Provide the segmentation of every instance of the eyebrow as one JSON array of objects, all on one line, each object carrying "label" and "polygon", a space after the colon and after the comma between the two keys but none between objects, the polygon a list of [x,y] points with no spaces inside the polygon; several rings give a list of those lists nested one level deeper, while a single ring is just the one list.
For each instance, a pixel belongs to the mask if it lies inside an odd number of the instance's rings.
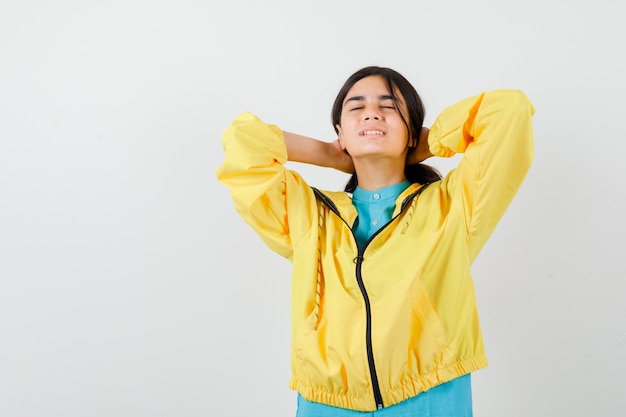
[{"label": "eyebrow", "polygon": [[[349,102],[354,101],[365,101],[365,96],[354,96],[345,100],[344,105],[344,106],[348,104]],[[390,95],[380,95],[379,97],[378,95],[378,100],[395,100],[394,96]]]}]

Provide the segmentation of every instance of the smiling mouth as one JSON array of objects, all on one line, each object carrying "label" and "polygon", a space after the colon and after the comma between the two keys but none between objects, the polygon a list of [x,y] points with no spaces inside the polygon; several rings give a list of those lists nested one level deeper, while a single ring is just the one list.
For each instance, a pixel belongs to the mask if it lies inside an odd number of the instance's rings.
[{"label": "smiling mouth", "polygon": [[386,134],[382,131],[380,130],[366,130],[360,133],[361,136],[374,135],[382,135]]}]

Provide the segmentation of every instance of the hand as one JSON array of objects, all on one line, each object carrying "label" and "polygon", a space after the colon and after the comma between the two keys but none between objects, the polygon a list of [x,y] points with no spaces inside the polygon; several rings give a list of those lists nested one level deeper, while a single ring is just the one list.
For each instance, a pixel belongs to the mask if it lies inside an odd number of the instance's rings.
[{"label": "hand", "polygon": [[434,155],[430,151],[428,142],[429,128],[425,127],[422,127],[419,138],[418,142],[417,147],[413,148],[407,155],[407,165],[411,165],[419,163]]},{"label": "hand", "polygon": [[351,174],[355,172],[353,161],[351,157],[341,146],[338,139],[337,139],[331,143],[330,143],[333,155],[333,168],[346,173]]}]

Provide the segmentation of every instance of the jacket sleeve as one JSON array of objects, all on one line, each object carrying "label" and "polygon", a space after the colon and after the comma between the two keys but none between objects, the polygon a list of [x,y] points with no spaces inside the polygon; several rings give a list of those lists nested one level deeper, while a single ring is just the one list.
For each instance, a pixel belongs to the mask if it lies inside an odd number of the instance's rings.
[{"label": "jacket sleeve", "polygon": [[467,244],[470,261],[473,261],[494,229],[520,187],[531,165],[533,157],[533,135],[531,118],[535,110],[533,105],[522,91],[502,89],[483,93],[477,96],[466,99],[446,109],[438,116],[429,133],[429,148],[435,156],[450,157],[457,153],[464,153],[459,165],[448,174],[442,182],[442,190],[448,195],[453,210],[457,210],[464,219],[467,230]]},{"label": "jacket sleeve", "polygon": [[[224,163],[216,171],[217,179],[229,188],[236,210],[272,250],[289,259],[292,257],[292,231],[289,219],[298,219],[299,224],[294,228],[300,233],[307,222],[306,209],[302,202],[314,200],[313,192],[298,174],[283,167],[287,160],[287,152],[282,131],[276,126],[266,124],[252,114],[248,112],[238,115],[222,135],[222,144],[225,151]],[[296,210],[297,215],[290,216],[288,212]],[[288,204],[288,195],[293,204]]]}]

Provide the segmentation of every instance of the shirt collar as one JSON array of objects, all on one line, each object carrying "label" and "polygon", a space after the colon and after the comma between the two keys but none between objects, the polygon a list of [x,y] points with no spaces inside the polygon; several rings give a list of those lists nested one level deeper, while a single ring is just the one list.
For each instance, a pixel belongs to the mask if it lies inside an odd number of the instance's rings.
[{"label": "shirt collar", "polygon": [[357,186],[353,193],[353,199],[358,201],[369,202],[378,202],[391,199],[395,201],[399,194],[409,187],[411,183],[406,179],[399,183],[381,188],[373,191],[365,190]]}]

